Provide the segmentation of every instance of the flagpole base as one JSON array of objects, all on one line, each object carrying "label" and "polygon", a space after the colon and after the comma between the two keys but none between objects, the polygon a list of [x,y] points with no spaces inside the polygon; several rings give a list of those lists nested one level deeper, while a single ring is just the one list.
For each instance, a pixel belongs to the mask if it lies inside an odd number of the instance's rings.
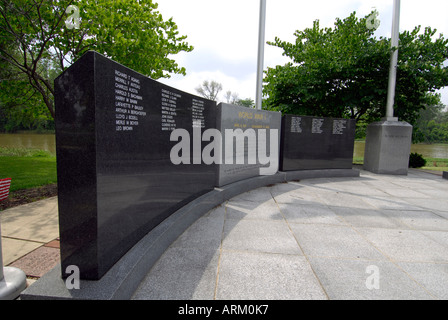
[{"label": "flagpole base", "polygon": [[21,270],[16,268],[10,267],[4,267],[3,270],[4,278],[0,280],[0,300],[14,300],[20,296],[21,292],[25,290],[27,286],[26,281],[26,277],[25,273]]},{"label": "flagpole base", "polygon": [[364,162],[364,170],[377,174],[396,175],[407,175],[409,167],[409,159],[411,152],[412,137],[413,127],[409,124],[405,122],[392,121],[389,117],[389,121],[385,120],[370,124],[367,129],[366,144]]}]

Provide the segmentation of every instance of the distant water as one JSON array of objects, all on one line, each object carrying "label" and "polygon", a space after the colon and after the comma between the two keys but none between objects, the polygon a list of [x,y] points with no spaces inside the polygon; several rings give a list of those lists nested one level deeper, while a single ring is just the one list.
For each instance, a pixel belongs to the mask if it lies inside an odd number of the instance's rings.
[{"label": "distant water", "polygon": [[56,140],[54,134],[28,134],[0,134],[0,146],[4,147],[27,148],[44,150],[48,151],[54,155],[56,154]]},{"label": "distant water", "polygon": [[[435,158],[448,159],[448,144],[431,144],[433,145],[425,144],[415,144],[417,145],[412,145],[411,152],[421,154],[425,157],[430,158]],[[365,146],[365,142],[360,142],[356,141],[355,144],[355,148],[354,157],[364,157]]]}]

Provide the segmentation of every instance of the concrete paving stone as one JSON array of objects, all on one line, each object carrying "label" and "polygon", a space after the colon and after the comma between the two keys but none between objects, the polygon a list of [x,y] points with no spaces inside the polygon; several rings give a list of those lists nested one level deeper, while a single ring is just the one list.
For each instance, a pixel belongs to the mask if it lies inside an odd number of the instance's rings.
[{"label": "concrete paving stone", "polygon": [[1,240],[2,244],[3,263],[6,267],[13,262],[35,250],[44,244],[43,243],[33,242],[22,240],[7,238],[3,236]]},{"label": "concrete paving stone", "polygon": [[264,187],[255,190],[244,193],[235,197],[230,200],[232,202],[237,202],[241,200],[246,201],[258,203],[262,203],[273,198],[268,187]]},{"label": "concrete paving stone", "polygon": [[303,205],[292,203],[288,204],[279,204],[280,210],[287,221],[291,223],[316,224],[326,224],[339,225],[346,224],[328,207],[323,205],[313,204],[315,205],[306,204],[308,205]]},{"label": "concrete paving stone", "polygon": [[183,233],[172,245],[172,247],[183,248],[213,248],[216,250],[218,250],[221,244],[221,237],[223,230],[224,222],[224,218],[204,217],[201,218]]},{"label": "concrete paving stone", "polygon": [[377,195],[384,196],[385,194],[378,189],[367,184],[363,183],[367,181],[371,181],[370,179],[366,179],[362,177],[361,178],[346,180],[336,181],[332,183],[328,183],[324,185],[316,186],[329,191],[333,192],[337,192],[355,195]]},{"label": "concrete paving stone", "polygon": [[268,253],[291,254],[302,254],[302,253],[287,225],[285,221],[270,221],[248,220],[226,220],[224,230],[222,246],[225,250],[251,251]]},{"label": "concrete paving stone", "polygon": [[399,211],[393,210],[391,211],[387,211],[388,215],[401,222],[406,225],[415,230],[419,230],[440,231],[448,231],[448,219],[445,218],[430,211]]},{"label": "concrete paving stone", "polygon": [[30,220],[33,220],[37,217],[51,217],[58,213],[58,206],[57,197],[51,198],[16,207],[1,212],[0,216],[3,224],[13,224],[17,222],[23,224]]},{"label": "concrete paving stone", "polygon": [[375,197],[376,196],[387,196],[387,194],[383,191],[379,189],[369,187],[360,185],[361,184],[354,184],[348,188],[346,189],[348,190],[343,190],[347,193],[354,196],[358,196],[360,197],[367,196],[371,196]]},{"label": "concrete paving stone", "polygon": [[6,210],[0,214],[1,224],[2,236],[7,237],[46,243],[55,239],[59,236],[58,207],[57,199],[56,197],[44,200]]},{"label": "concrete paving stone", "polygon": [[277,185],[271,188],[271,193],[277,203],[281,203],[286,204],[291,203],[308,204],[312,204],[321,201],[320,197],[315,193],[313,187],[303,186],[297,183],[289,183],[287,184],[283,184]]},{"label": "concrete paving stone", "polygon": [[427,199],[415,198],[411,198],[406,200],[414,206],[422,208],[425,210],[433,210],[444,211],[448,211],[448,198],[444,199],[437,199],[433,198],[429,200]]},{"label": "concrete paving stone", "polygon": [[373,194],[370,195],[375,196],[386,196],[388,195],[384,192],[382,190],[393,187],[398,187],[395,185],[393,185],[389,182],[382,181],[382,180],[371,179],[369,180],[364,180],[360,182],[363,188],[366,188],[371,190],[375,190]]},{"label": "concrete paving stone", "polygon": [[16,261],[9,266],[14,267],[22,270],[27,276],[40,278],[56,266],[60,261],[60,250],[56,248],[53,248],[42,246]]},{"label": "concrete paving stone", "polygon": [[408,179],[395,179],[397,180],[390,184],[391,186],[401,188],[405,188],[417,191],[419,191],[423,189],[430,189],[434,188],[438,189],[439,185],[436,181],[425,179],[414,180]]},{"label": "concrete paving stone", "polygon": [[328,193],[322,196],[322,203],[332,207],[356,208],[361,209],[374,209],[376,208],[364,200],[365,198],[361,198],[361,197],[349,194],[338,192]]},{"label": "concrete paving stone", "polygon": [[395,198],[413,198],[430,199],[431,197],[423,193],[407,188],[389,188],[391,187],[383,189],[383,190],[386,195],[391,196]]},{"label": "concrete paving stone", "polygon": [[220,218],[224,219],[225,217],[226,212],[225,203],[215,208],[210,211],[205,215],[203,216],[205,217]]},{"label": "concrete paving stone", "polygon": [[420,300],[435,299],[428,292],[391,262],[385,261],[359,260],[351,260],[335,259],[319,257],[310,257],[309,260],[314,271],[320,282],[331,300]]},{"label": "concrete paving stone", "polygon": [[[406,199],[402,199],[390,196],[392,197],[364,197],[363,200],[373,207],[382,210],[424,210],[424,208],[418,207],[408,202],[412,200],[412,198]],[[426,198],[425,201],[429,201]]]},{"label": "concrete paving stone", "polygon": [[230,200],[226,205],[226,219],[235,219],[240,220],[244,219],[257,220],[283,220],[283,218],[276,202],[272,198],[261,203],[242,201],[235,202]]},{"label": "concrete paving stone", "polygon": [[276,254],[232,252],[223,250],[219,270],[219,275],[216,298],[219,300],[328,300],[319,283],[305,258],[301,256]]},{"label": "concrete paving stone", "polygon": [[219,256],[219,251],[209,250],[205,248],[173,248],[168,249],[144,279],[134,295],[132,300],[214,300]]},{"label": "concrete paving stone", "polygon": [[420,284],[430,293],[438,299],[443,300],[448,300],[448,264],[441,264],[419,263],[397,263],[401,268]]},{"label": "concrete paving stone", "polygon": [[382,260],[386,259],[378,251],[350,227],[344,226],[322,225],[312,225],[290,224],[292,230],[297,240],[305,255],[314,256],[359,259]]},{"label": "concrete paving stone", "polygon": [[270,193],[273,197],[284,194],[284,193],[295,192],[302,192],[302,189],[306,191],[307,187],[299,183],[295,182],[289,182],[287,183],[283,183],[277,184],[269,188]]},{"label": "concrete paving stone", "polygon": [[437,188],[428,188],[424,189],[420,188],[416,190],[420,191],[419,192],[424,194],[433,198],[447,199],[448,197],[448,188],[444,190],[445,189]]},{"label": "concrete paving stone", "polygon": [[[448,262],[448,248],[431,239],[430,235],[434,234],[435,237],[437,232],[433,231],[398,230],[372,228],[357,228],[357,230],[384,254],[394,261],[411,262],[438,262],[443,263]],[[444,231],[439,234],[446,234]]]},{"label": "concrete paving stone", "polygon": [[447,248],[448,248],[448,232],[444,231],[421,231],[422,234],[441,245]]},{"label": "concrete paving stone", "polygon": [[380,210],[366,209],[353,208],[339,207],[331,207],[332,210],[344,221],[348,224],[355,227],[367,227],[388,228],[392,229],[401,228],[409,228],[399,221],[395,219],[384,211]]},{"label": "concrete paving stone", "polygon": [[432,210],[433,213],[443,218],[448,219],[448,211],[444,211]]},{"label": "concrete paving stone", "polygon": [[26,221],[28,222],[22,224],[2,223],[2,236],[19,239],[25,239],[31,241],[46,243],[51,241],[59,237],[59,226],[58,219],[57,215],[51,217],[45,216],[41,217],[37,216],[32,220]]}]

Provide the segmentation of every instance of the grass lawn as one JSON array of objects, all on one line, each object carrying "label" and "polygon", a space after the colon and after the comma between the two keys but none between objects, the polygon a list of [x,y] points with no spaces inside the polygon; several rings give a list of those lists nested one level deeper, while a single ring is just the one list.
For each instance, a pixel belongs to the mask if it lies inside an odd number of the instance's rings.
[{"label": "grass lawn", "polygon": [[28,189],[53,184],[57,182],[56,157],[44,151],[39,150],[19,149],[6,148],[0,147],[0,179],[8,178],[12,178],[12,182],[10,191],[13,192],[19,190]]},{"label": "grass lawn", "polygon": [[448,171],[448,159],[442,159],[430,158],[426,158],[427,162],[426,166],[421,169],[439,171]]},{"label": "grass lawn", "polygon": [[[448,159],[427,158],[425,158],[427,162],[426,166],[421,168],[422,169],[426,170],[439,171],[448,171]],[[363,165],[364,163],[364,158],[362,157],[357,157],[353,159],[353,163],[356,165]]]}]

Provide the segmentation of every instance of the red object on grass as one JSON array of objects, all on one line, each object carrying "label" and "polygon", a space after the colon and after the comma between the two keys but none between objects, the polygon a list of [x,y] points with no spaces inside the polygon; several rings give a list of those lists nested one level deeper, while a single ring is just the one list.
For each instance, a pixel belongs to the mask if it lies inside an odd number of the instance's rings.
[{"label": "red object on grass", "polygon": [[0,201],[6,200],[8,197],[11,184],[11,179],[9,178],[5,179],[1,179],[0,182]]}]

